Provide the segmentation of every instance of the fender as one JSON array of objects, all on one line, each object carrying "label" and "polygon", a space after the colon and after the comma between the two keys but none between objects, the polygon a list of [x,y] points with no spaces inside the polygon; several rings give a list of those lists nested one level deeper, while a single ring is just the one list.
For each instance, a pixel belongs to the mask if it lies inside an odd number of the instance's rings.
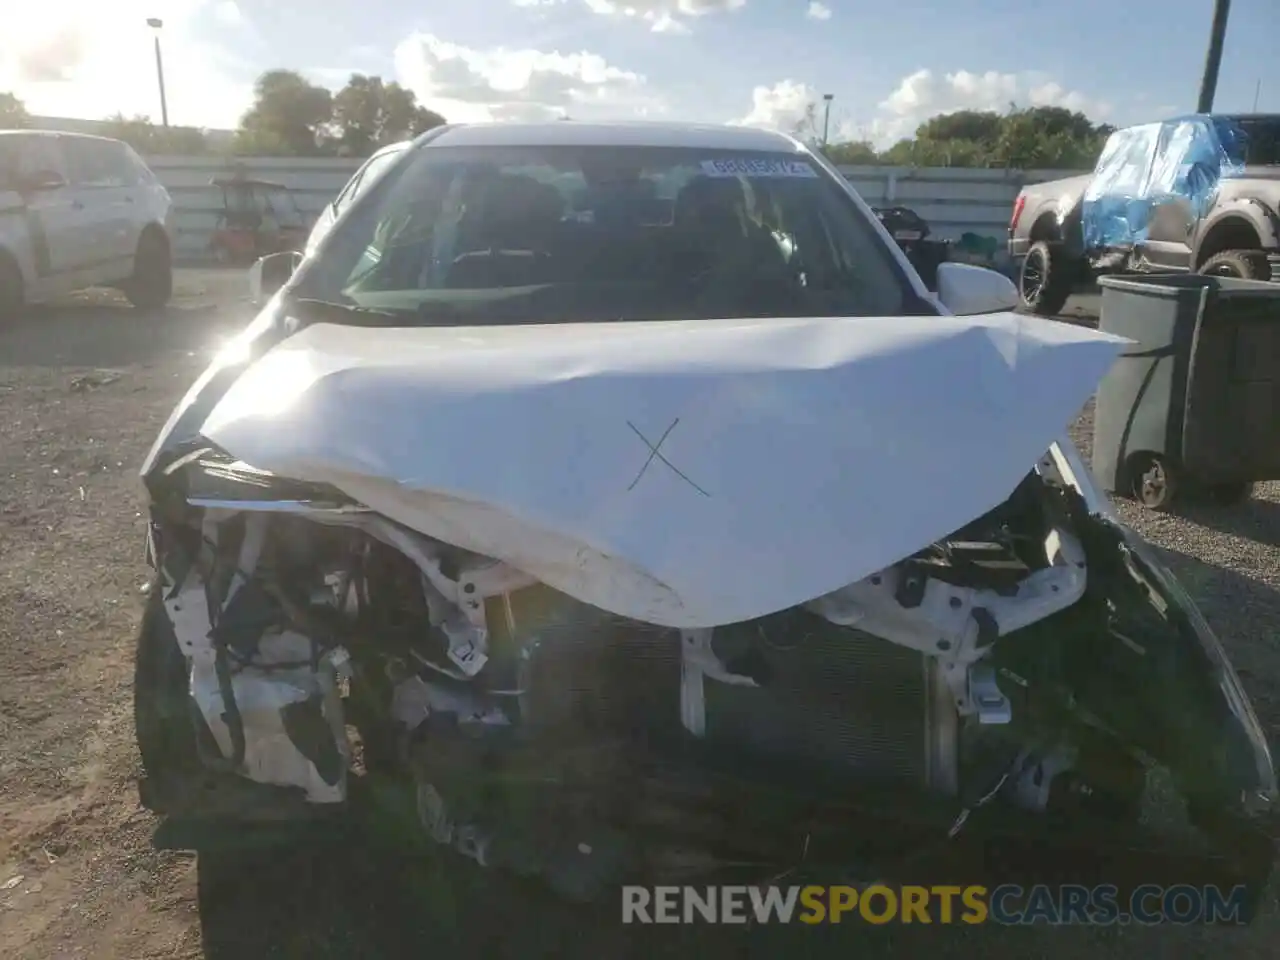
[{"label": "fender", "polygon": [[1262,248],[1270,250],[1280,249],[1280,217],[1261,200],[1250,197],[1239,197],[1227,200],[1217,206],[1201,224],[1197,231],[1192,253],[1192,262],[1197,265],[1202,261],[1201,250],[1205,240],[1211,235],[1216,227],[1232,219],[1250,224],[1260,238]]},{"label": "fender", "polygon": [[1081,197],[1077,197],[1069,208],[1064,209],[1064,198],[1047,198],[1037,206],[1027,221],[1031,225],[1028,232],[1029,239],[1036,223],[1047,216],[1051,218],[1055,225],[1056,237],[1070,256],[1077,257],[1083,255],[1083,236],[1081,216]]}]

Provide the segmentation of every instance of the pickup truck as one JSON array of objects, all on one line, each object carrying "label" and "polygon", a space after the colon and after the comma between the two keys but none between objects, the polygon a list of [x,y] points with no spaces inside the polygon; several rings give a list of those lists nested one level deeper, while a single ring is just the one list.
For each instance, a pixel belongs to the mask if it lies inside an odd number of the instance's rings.
[{"label": "pickup truck", "polygon": [[1020,263],[1018,283],[1023,307],[1040,315],[1056,315],[1076,286],[1103,273],[1164,272],[1188,271],[1257,280],[1280,279],[1280,115],[1243,115],[1199,114],[1119,129],[1108,138],[1092,174],[1028,185],[1017,195],[1008,229],[1009,254]]}]

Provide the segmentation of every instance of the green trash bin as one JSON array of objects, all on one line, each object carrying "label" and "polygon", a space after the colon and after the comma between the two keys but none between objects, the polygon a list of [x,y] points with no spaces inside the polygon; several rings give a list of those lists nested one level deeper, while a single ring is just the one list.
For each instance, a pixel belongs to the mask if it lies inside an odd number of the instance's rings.
[{"label": "green trash bin", "polygon": [[1104,489],[1133,497],[1152,509],[1166,509],[1180,499],[1192,497],[1234,503],[1250,496],[1254,482],[1280,478],[1280,284],[1192,274],[1103,277],[1099,329],[1136,341],[1118,360],[1100,386],[1096,398],[1092,460],[1095,475]]}]

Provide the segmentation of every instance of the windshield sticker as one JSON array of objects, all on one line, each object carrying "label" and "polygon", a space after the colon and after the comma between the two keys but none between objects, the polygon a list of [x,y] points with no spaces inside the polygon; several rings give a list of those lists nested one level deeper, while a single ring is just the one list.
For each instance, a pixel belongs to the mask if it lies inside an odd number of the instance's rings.
[{"label": "windshield sticker", "polygon": [[701,162],[701,168],[704,174],[714,177],[801,178],[818,178],[817,172],[808,162],[778,159],[748,158],[705,160]]}]

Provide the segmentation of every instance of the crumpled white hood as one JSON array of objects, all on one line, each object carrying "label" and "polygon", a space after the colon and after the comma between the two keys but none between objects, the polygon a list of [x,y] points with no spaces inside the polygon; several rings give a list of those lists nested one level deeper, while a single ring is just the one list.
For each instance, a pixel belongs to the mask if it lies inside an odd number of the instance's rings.
[{"label": "crumpled white hood", "polygon": [[1002,501],[1080,409],[1127,341],[1084,328],[1010,314],[975,317],[820,318],[380,330],[317,324],[283,342],[245,373],[207,418],[201,433],[240,460],[284,476],[332,484],[393,520],[433,537],[507,562],[584,602],[640,620],[688,629],[740,621],[794,606],[867,576],[946,535]]}]

